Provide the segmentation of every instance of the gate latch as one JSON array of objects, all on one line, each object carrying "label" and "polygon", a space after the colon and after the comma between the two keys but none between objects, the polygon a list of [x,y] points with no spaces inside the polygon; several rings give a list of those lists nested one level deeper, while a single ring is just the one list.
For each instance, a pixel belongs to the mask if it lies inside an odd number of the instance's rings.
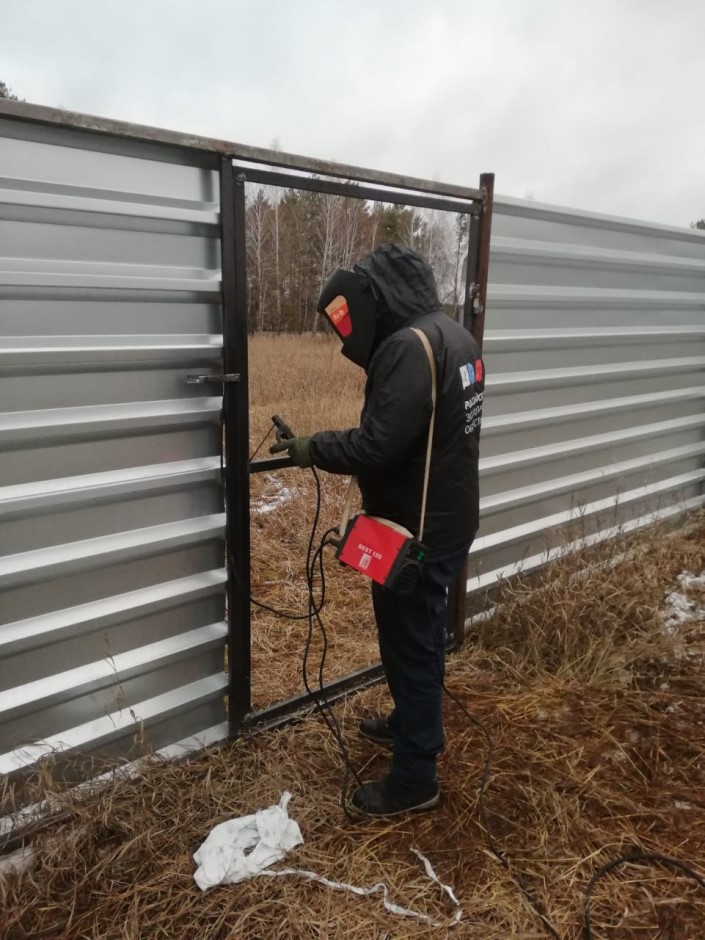
[{"label": "gate latch", "polygon": [[203,375],[192,374],[186,375],[186,380],[187,384],[220,384],[235,383],[240,381],[240,373],[216,374]]}]

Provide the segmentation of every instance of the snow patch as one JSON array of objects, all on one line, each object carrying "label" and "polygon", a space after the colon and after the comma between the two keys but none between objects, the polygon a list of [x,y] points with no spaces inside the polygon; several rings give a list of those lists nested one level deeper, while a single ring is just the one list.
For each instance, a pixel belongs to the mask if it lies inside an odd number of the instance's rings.
[{"label": "snow patch", "polygon": [[664,609],[662,613],[663,626],[666,633],[671,634],[677,633],[680,625],[705,618],[705,607],[702,602],[695,598],[688,596],[688,591],[705,589],[705,571],[698,575],[683,571],[677,578],[681,589],[670,592],[666,595]]},{"label": "snow patch", "polygon": [[281,484],[274,476],[268,474],[264,477],[269,485],[274,489],[274,493],[268,493],[258,498],[251,501],[251,512],[257,515],[267,514],[281,508],[292,500],[296,494],[294,490]]}]

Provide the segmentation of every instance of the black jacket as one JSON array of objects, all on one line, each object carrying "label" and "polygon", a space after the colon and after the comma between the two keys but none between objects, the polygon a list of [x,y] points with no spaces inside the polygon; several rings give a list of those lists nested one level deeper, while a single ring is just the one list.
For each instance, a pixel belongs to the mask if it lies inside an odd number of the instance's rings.
[{"label": "black jacket", "polygon": [[428,309],[436,294],[430,270],[431,285],[417,282],[426,273],[417,270],[411,280],[407,269],[403,284],[394,286],[394,264],[385,272],[383,255],[381,278],[390,296],[390,308],[384,316],[377,334],[382,337],[369,362],[360,427],[344,431],[326,431],[313,435],[310,451],[316,466],[328,472],[357,475],[365,512],[392,520],[418,534],[428,427],[432,409],[430,368],[422,342],[408,327],[420,328],[430,340],[437,368],[437,403],[424,538],[430,550],[454,547],[474,538],[478,527],[479,508],[478,457],[482,402],[484,395],[484,373],[477,344],[468,332],[439,309]]}]

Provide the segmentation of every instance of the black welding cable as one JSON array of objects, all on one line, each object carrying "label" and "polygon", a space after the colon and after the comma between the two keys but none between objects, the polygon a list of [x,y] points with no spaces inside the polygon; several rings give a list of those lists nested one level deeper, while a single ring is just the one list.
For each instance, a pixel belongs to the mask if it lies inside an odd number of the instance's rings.
[{"label": "black welding cable", "polygon": [[[321,504],[321,491],[320,480],[315,468],[312,468],[313,474],[316,484],[316,509],[306,554],[306,569],[307,575],[316,532],[320,516]],[[283,611],[266,604],[249,595],[249,600],[252,605],[269,612],[281,618],[296,621],[303,621],[308,619],[309,613],[299,615],[288,611]],[[220,459],[220,470],[223,487],[226,497],[226,509],[227,507],[227,493],[224,462],[224,432],[225,422],[224,409],[221,407],[220,418],[220,436],[221,440]],[[249,459],[250,463],[276,427],[273,422],[269,429]],[[325,579],[321,578],[322,589],[320,599],[314,607],[316,613],[323,609],[325,602]],[[242,589],[242,584],[235,566],[231,564],[231,568]]]},{"label": "black welding cable", "polygon": [[[294,614],[287,611],[282,611],[262,603],[258,601],[250,595],[249,600],[252,605],[267,611],[283,619],[295,621],[307,621],[309,616],[308,613],[301,615]],[[242,582],[235,566],[230,558],[230,568],[241,589],[242,589]],[[323,607],[325,603],[325,596],[323,592],[317,604],[314,609],[318,613]]]},{"label": "black welding cable", "polygon": [[[326,699],[323,684],[323,670],[328,643],[326,630],[320,615],[314,608],[310,600],[308,632],[305,647],[302,668],[303,681],[306,690],[335,739],[343,761],[344,771],[340,801],[345,815],[351,820],[356,821],[355,817],[351,814],[347,804],[347,793],[350,776],[354,778],[358,785],[362,787],[362,780],[352,764],[339,724],[330,704]],[[319,681],[318,695],[311,689],[308,678],[308,662],[313,634],[314,617],[317,621],[323,640],[323,649],[318,671]],[[330,544],[327,537],[338,530],[330,529],[324,535],[311,563],[309,585],[309,598],[313,598],[313,578],[316,563],[319,559],[321,578],[325,578],[322,560],[324,548]]]},{"label": "black welding cable", "polygon": [[[313,612],[319,626],[322,638],[322,649],[318,672],[319,682],[319,687],[323,689],[325,663],[329,646],[327,632],[324,624],[320,616],[320,611],[323,605],[319,605],[313,608]],[[332,540],[328,539],[328,535],[334,533],[338,534],[338,528],[328,530],[321,544],[322,549],[328,546],[338,548],[338,543]],[[320,571],[322,582],[322,588],[324,587],[323,574],[323,562],[321,553]],[[321,595],[324,596],[323,590]]]},{"label": "black welding cable", "polygon": [[[347,818],[352,821],[356,822],[358,818],[350,812],[348,804],[348,795],[351,776],[359,786],[363,786],[363,781],[351,762],[349,755],[345,746],[341,731],[334,713],[331,708],[330,716],[337,729],[337,740],[340,747],[344,765],[344,773],[341,785],[340,804]],[[319,666],[319,688],[323,695],[324,671],[325,663],[328,647],[327,630],[317,610],[315,614],[323,640],[323,646]],[[323,548],[329,545],[337,548],[337,543],[331,540],[325,541],[321,542]]]},{"label": "black welding cable", "polygon": [[[316,506],[306,554],[306,576],[308,596],[308,611],[305,617],[308,623],[307,635],[302,662],[302,675],[304,687],[339,746],[345,769],[343,788],[343,795],[346,790],[346,782],[350,773],[361,786],[360,778],[351,763],[341,730],[334,713],[326,699],[323,684],[323,673],[328,646],[327,632],[320,615],[325,602],[326,587],[323,554],[325,547],[334,543],[329,540],[331,535],[337,534],[337,527],[331,527],[324,533],[315,552],[313,548],[320,518],[322,501],[320,477],[315,467],[311,467],[316,489]],[[318,624],[322,636],[323,648],[318,671],[319,683],[319,693],[317,697],[308,681],[308,664],[313,636],[314,618]],[[317,563],[319,568],[320,590],[320,599],[317,605],[315,601],[315,576]],[[341,798],[344,811],[349,816],[345,801]],[[289,619],[301,619],[298,615]]]},{"label": "black welding cable", "polygon": [[[308,614],[297,615],[290,612],[276,609],[259,601],[252,597],[250,597],[250,603],[254,606],[263,610],[265,610],[280,618],[295,621],[304,621],[308,619]],[[324,604],[324,598],[322,595],[318,606],[316,609],[320,611]]]},{"label": "black welding cable", "polygon": [[[316,551],[307,565],[308,610],[307,617],[309,627],[302,665],[304,684],[309,695],[312,695],[308,682],[308,664],[313,634],[314,617],[317,621],[323,638],[323,648],[321,662],[323,662],[328,648],[327,635],[314,601],[314,583],[316,563],[319,567],[319,577],[321,581],[321,593],[325,597],[325,575],[323,563],[323,553],[328,535],[337,530],[333,529],[325,533]],[[323,665],[319,665],[318,673],[321,693],[323,692],[322,673]]]},{"label": "black welding cable", "polygon": [[[308,610],[306,614],[299,615],[279,610],[256,600],[250,595],[250,603],[283,618],[295,621],[307,620],[308,628],[302,663],[303,683],[309,699],[313,702],[338,744],[344,764],[345,772],[342,789],[341,802],[346,815],[350,816],[345,799],[349,774],[361,785],[361,779],[352,765],[337,719],[326,700],[323,685],[323,672],[328,646],[327,632],[319,614],[325,605],[325,576],[323,560],[323,551],[326,546],[334,544],[328,537],[337,532],[337,528],[331,528],[325,532],[317,549],[313,553],[313,548],[321,512],[321,484],[316,468],[311,467],[316,487],[316,506],[306,554],[306,579],[308,598]],[[319,697],[311,687],[308,678],[308,663],[313,635],[314,617],[322,634],[323,648],[318,671],[319,681]],[[315,597],[315,573],[317,563],[319,568],[320,597],[317,603]],[[221,446],[220,467],[227,501],[227,489],[225,485],[224,456]],[[230,569],[238,582],[242,586],[236,567],[230,558]],[[223,438],[224,413],[221,409],[221,442]],[[259,450],[270,433],[271,428],[254,453]]]},{"label": "black welding cable", "polygon": [[[313,547],[320,517],[321,509],[321,485],[319,476],[315,467],[311,467],[316,487],[316,507],[308,544],[306,556],[306,576],[308,592],[309,609],[313,596],[313,582],[309,575],[311,564]],[[279,610],[250,597],[251,603],[259,608],[264,609],[282,618],[296,621],[309,620],[310,613],[299,615]],[[316,615],[322,610],[325,603],[325,579],[323,575],[322,555],[320,559],[321,575],[321,593],[318,603],[313,602],[313,610]],[[333,529],[324,535],[324,540],[332,532],[337,530]]]}]

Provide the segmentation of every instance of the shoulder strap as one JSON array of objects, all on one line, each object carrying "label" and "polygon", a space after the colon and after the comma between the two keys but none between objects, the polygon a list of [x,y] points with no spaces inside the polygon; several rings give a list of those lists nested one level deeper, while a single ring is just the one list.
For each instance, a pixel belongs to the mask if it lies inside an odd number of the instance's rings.
[{"label": "shoulder strap", "polygon": [[432,413],[429,425],[422,499],[418,540],[422,542],[425,519],[428,483],[430,468],[433,436],[434,430],[437,387],[436,366],[431,346],[426,334],[416,328],[410,328],[420,338],[425,350],[430,365],[432,385],[431,393],[432,397]]},{"label": "shoulder strap", "polygon": [[[432,413],[429,425],[423,487],[418,540],[422,542],[424,528],[428,483],[430,468],[435,418],[435,412],[437,388],[436,365],[431,346],[426,334],[420,330],[412,327],[411,331],[419,337],[425,350],[431,370],[432,387],[431,391],[432,403]],[[356,479],[353,475],[350,479],[339,530],[342,536],[346,529],[351,514],[353,497]]]}]

